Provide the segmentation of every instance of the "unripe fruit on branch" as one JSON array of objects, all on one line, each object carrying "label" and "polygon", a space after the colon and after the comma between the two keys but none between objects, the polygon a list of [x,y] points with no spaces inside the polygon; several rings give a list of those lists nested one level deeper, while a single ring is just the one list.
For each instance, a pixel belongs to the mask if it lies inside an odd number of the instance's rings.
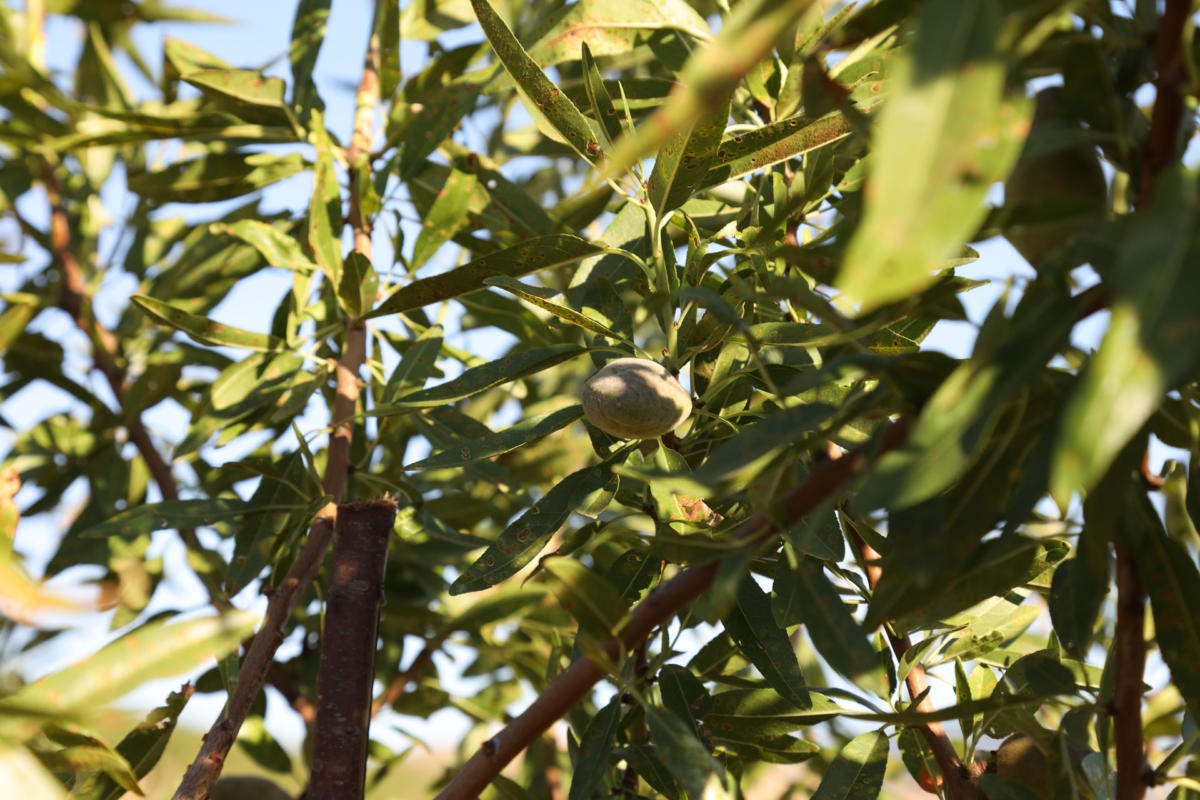
[{"label": "unripe fruit on branch", "polygon": [[643,439],[657,437],[678,427],[691,414],[692,404],[690,395],[666,368],[654,361],[636,358],[620,358],[606,364],[585,383],[581,397],[585,418],[597,428],[616,437],[626,439]]}]

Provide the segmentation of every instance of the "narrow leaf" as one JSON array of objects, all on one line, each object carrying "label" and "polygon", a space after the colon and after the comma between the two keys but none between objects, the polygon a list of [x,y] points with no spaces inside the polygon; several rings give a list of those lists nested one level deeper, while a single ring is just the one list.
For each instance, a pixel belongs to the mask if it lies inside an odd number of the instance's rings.
[{"label": "narrow leaf", "polygon": [[553,302],[542,296],[537,287],[531,287],[505,275],[486,279],[485,284],[507,290],[567,323],[622,342],[628,341],[623,336],[600,322],[561,304]]},{"label": "narrow leaf", "polygon": [[777,625],[771,610],[770,599],[749,574],[739,585],[737,606],[723,621],[726,630],[747,660],[757,668],[771,687],[798,708],[806,708],[812,705],[798,660],[785,630]]},{"label": "narrow leaf", "polygon": [[875,798],[881,790],[888,758],[889,740],[886,734],[881,731],[860,735],[847,744],[828,768],[817,790],[813,795],[813,800],[852,800],[856,798]]},{"label": "narrow leaf", "polygon": [[954,0],[936,0],[922,5],[915,22],[916,42],[902,51],[887,100],[872,131],[873,144],[870,179],[862,221],[848,247],[837,284],[847,297],[867,309],[908,296],[930,284],[942,259],[957,251],[976,229],[986,211],[982,200],[991,185],[1009,173],[1028,129],[1029,103],[1023,99],[1002,100],[1007,68],[997,49],[1001,12],[995,0],[965,3]]},{"label": "narrow leaf", "polygon": [[549,584],[560,602],[560,606],[579,622],[580,632],[600,641],[617,638],[629,621],[629,609],[615,588],[606,580],[579,561],[572,558],[551,556],[542,559],[539,566],[547,574]]},{"label": "narrow leaf", "polygon": [[620,727],[621,713],[621,696],[617,695],[591,719],[580,738],[580,752],[571,782],[567,800],[590,800],[606,787],[608,777],[612,768],[610,763],[611,753]]},{"label": "narrow leaf", "polygon": [[569,475],[553,487],[536,503],[503,531],[495,542],[458,577],[450,588],[450,594],[454,595],[483,590],[512,576],[534,558],[573,511],[583,504],[590,494],[604,487],[610,477],[609,469],[604,464],[585,468]]},{"label": "narrow leaf", "polygon": [[432,206],[425,215],[415,244],[410,266],[411,270],[415,270],[425,263],[439,248],[465,226],[470,199],[477,186],[476,175],[452,169]]},{"label": "narrow leaf", "polygon": [[571,344],[560,344],[506,355],[497,360],[466,370],[458,377],[434,387],[407,395],[371,412],[371,416],[386,416],[391,414],[404,413],[412,409],[442,406],[475,395],[494,387],[543,370],[588,351],[586,348]]},{"label": "narrow leaf", "polygon": [[516,38],[487,0],[470,0],[483,30],[505,69],[517,85],[528,110],[534,118],[543,117],[577,153],[590,161],[598,160],[601,150],[587,119],[567,96],[553,84]]},{"label": "narrow leaf", "polygon": [[582,415],[582,405],[572,405],[556,411],[523,420],[506,429],[494,433],[488,436],[463,442],[461,447],[440,452],[407,466],[408,470],[427,470],[459,467],[505,453],[531,443],[580,419]]},{"label": "narrow leaf", "polygon": [[281,340],[270,335],[251,332],[235,327],[215,322],[205,317],[184,311],[159,300],[143,295],[135,295],[130,299],[156,320],[174,329],[179,330],[198,342],[216,346],[227,346],[267,352],[280,349],[284,344]]},{"label": "narrow leaf", "polygon": [[485,288],[484,280],[497,276],[520,277],[540,270],[574,263],[602,252],[602,248],[573,235],[557,234],[530,239],[514,246],[485,256],[445,273],[414,281],[394,293],[367,317],[372,318],[419,308]]},{"label": "narrow leaf", "polygon": [[0,700],[0,708],[12,713],[35,712],[50,714],[99,712],[108,704],[149,681],[173,676],[198,667],[210,658],[219,657],[233,650],[255,629],[256,616],[236,611],[217,616],[205,617],[169,625],[163,620],[148,623],[118,639],[86,659],[25,686]]}]

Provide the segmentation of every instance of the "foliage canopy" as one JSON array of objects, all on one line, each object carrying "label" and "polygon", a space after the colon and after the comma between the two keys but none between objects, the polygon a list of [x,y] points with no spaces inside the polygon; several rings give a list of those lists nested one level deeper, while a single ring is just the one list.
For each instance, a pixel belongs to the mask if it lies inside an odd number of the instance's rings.
[{"label": "foliage canopy", "polygon": [[[2,396],[69,400],[12,435],[0,489],[0,591],[9,660],[57,638],[78,603],[30,576],[14,544],[18,518],[52,514],[84,486],[44,576],[89,565],[118,638],[87,660],[27,683],[10,673],[0,698],[0,772],[34,798],[119,798],[153,768],[191,692],[228,693],[229,702],[175,796],[205,798],[233,738],[269,771],[293,767],[263,722],[266,680],[320,733],[316,675],[331,666],[321,624],[341,585],[324,562],[341,502],[395,499],[374,665],[376,730],[456,707],[474,727],[433,788],[446,798],[743,797],[778,765],[800,763],[795,796],[878,797],[889,773],[951,798],[1140,798],[1150,784],[1168,784],[1175,800],[1200,796],[1200,538],[1200,252],[1197,174],[1182,158],[1193,136],[1200,65],[1186,0],[875,0],[377,1],[349,138],[333,134],[313,75],[331,8],[329,0],[298,1],[284,79],[166,37],[159,70],[136,48],[131,26],[207,17],[161,2],[0,3],[0,210],[3,214]],[[621,441],[583,421],[580,386],[607,361],[652,358],[680,376],[695,409],[682,427],[654,439]],[[921,346],[938,323],[966,321],[975,245],[1002,236],[1030,263],[1005,285],[962,359]],[[115,744],[88,727],[98,709],[148,680],[195,670],[215,654],[218,664]],[[164,581],[160,542],[178,536],[205,596],[202,606],[144,613]],[[994,742],[1025,733],[1043,754],[1044,780],[1033,788],[986,769]],[[46,69],[44,13],[74,19],[83,42],[71,75]],[[300,175],[312,190],[286,211],[264,213],[263,192]],[[370,788],[409,755],[372,741]],[[93,305],[98,289],[118,279],[136,287],[115,311]],[[245,303],[263,276],[283,274],[289,289]],[[1093,352],[1079,326],[1100,312],[1109,323]],[[1151,440],[1191,461],[1151,467]],[[149,424],[165,408],[187,417],[176,432]],[[425,49],[419,72],[402,71],[400,53]],[[269,597],[264,620],[237,609]],[[926,671],[951,687],[929,696]],[[131,70],[155,88],[134,91]]]}]

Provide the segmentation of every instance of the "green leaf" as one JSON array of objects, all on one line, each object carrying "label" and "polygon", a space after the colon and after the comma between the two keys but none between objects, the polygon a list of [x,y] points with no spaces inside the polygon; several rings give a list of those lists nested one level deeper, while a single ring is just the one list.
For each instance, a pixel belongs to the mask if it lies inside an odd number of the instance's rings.
[{"label": "green leaf", "polygon": [[556,14],[550,26],[529,49],[529,56],[543,68],[578,58],[581,46],[590,48],[596,56],[612,56],[629,52],[648,35],[658,31],[677,31],[699,41],[707,41],[711,36],[705,19],[684,0],[630,0],[619,2],[608,0],[580,0]]},{"label": "green leaf", "polygon": [[[42,761],[56,772],[62,774],[101,776],[110,779],[124,792],[132,792],[140,796],[144,795],[127,760],[100,740],[75,728],[53,724],[46,727],[45,734],[53,743],[63,746],[59,749],[45,749],[38,752]],[[71,798],[77,794],[72,792]]]},{"label": "green leaf", "polygon": [[96,538],[115,536],[131,538],[141,534],[169,528],[177,529],[198,527],[225,520],[239,518],[249,514],[279,510],[294,510],[304,508],[307,504],[262,505],[249,501],[231,498],[212,498],[208,499],[166,501],[139,506],[122,512],[99,524],[85,529],[80,535]]},{"label": "green leaf", "polygon": [[612,767],[610,761],[621,719],[621,698],[619,693],[589,721],[580,738],[580,751],[572,778],[567,800],[590,800],[606,788]]},{"label": "green leaf", "polygon": [[585,41],[582,45],[582,65],[584,73],[585,92],[593,114],[600,124],[600,132],[605,141],[605,152],[610,151],[613,143],[619,139],[623,131],[621,120],[605,85],[588,45]]},{"label": "green leaf", "polygon": [[174,163],[159,171],[135,173],[130,176],[128,188],[149,200],[159,203],[175,202],[194,203],[220,201],[242,196],[302,172],[307,166],[302,156],[296,152],[287,154],[226,152]]},{"label": "green leaf", "polygon": [[858,687],[872,691],[885,698],[889,694],[887,677],[882,670],[879,657],[836,589],[826,576],[819,562],[800,556],[795,570],[789,568],[783,559],[775,575],[772,604],[776,619],[785,626],[796,623],[803,624],[817,650],[831,666]]},{"label": "green leaf", "polygon": [[342,262],[341,232],[343,227],[340,195],[334,164],[332,143],[323,123],[323,115],[315,109],[312,113],[312,135],[317,152],[317,160],[314,166],[312,195],[309,206],[308,243],[317,262],[333,286],[340,285]]},{"label": "green leaf", "polygon": [[590,349],[571,344],[559,344],[510,354],[496,360],[467,370],[456,378],[431,388],[409,394],[371,412],[370,416],[384,416],[408,412],[413,409],[428,408],[444,405],[475,395],[499,385],[536,373],[589,351]]},{"label": "green leaf", "polygon": [[435,324],[426,329],[412,342],[389,378],[381,397],[380,404],[386,406],[396,398],[400,393],[420,388],[435,370],[437,359],[443,344],[443,329]]},{"label": "green leaf", "polygon": [[231,326],[215,322],[205,317],[184,311],[159,300],[143,295],[135,295],[130,299],[157,321],[186,334],[197,342],[217,346],[227,346],[267,352],[278,350],[283,346],[283,342],[277,338],[269,335],[255,333]]},{"label": "green leaf", "polygon": [[746,659],[758,669],[768,684],[797,708],[811,707],[811,700],[803,677],[798,659],[785,630],[776,624],[768,596],[748,573],[739,585],[737,606],[723,620],[724,627]]},{"label": "green leaf", "polygon": [[183,80],[205,93],[224,97],[251,105],[264,106],[281,110],[285,108],[283,101],[286,85],[282,78],[274,77],[266,77],[260,71],[241,69],[203,69],[183,74]]},{"label": "green leaf", "polygon": [[697,119],[695,123],[662,146],[649,177],[648,197],[659,221],[665,221],[667,214],[683,205],[703,181],[716,154],[729,116],[729,97]]},{"label": "green leaf", "polygon": [[1192,555],[1185,546],[1167,535],[1156,510],[1144,490],[1129,487],[1124,495],[1128,500],[1121,506],[1122,522],[1117,529],[1137,565],[1139,577],[1150,601],[1158,647],[1174,682],[1194,719],[1200,719],[1200,572]]},{"label": "green leaf", "polygon": [[379,277],[374,267],[366,257],[357,251],[351,251],[343,262],[343,272],[338,288],[338,297],[346,311],[353,316],[357,317],[370,310],[378,294]]},{"label": "green leaf", "polygon": [[673,776],[683,786],[689,797],[716,800],[729,800],[730,796],[724,789],[723,770],[710,751],[688,727],[685,723],[673,715],[649,707],[644,709],[651,738],[656,746],[656,751]]},{"label": "green leaf", "polygon": [[385,0],[377,0],[375,9],[374,34],[379,39],[380,57],[380,97],[385,101],[393,98],[401,79],[401,64],[400,47],[401,33],[399,4]]},{"label": "green leaf", "polygon": [[579,470],[569,475],[553,487],[537,502],[506,528],[494,543],[461,574],[450,587],[450,594],[455,595],[482,590],[497,584],[513,575],[532,560],[567,519],[592,493],[604,487],[611,477],[608,465],[596,465]]},{"label": "green leaf", "polygon": [[567,323],[618,341],[628,342],[623,336],[597,320],[558,303],[550,302],[543,294],[557,294],[557,291],[551,290],[546,291],[536,287],[529,286],[505,275],[486,279],[484,283],[490,286],[495,286],[509,291],[533,305],[541,308],[557,318]]},{"label": "green leaf", "polygon": [[694,474],[694,479],[702,484],[713,485],[747,466],[768,458],[780,449],[798,440],[815,435],[821,424],[833,416],[837,408],[816,402],[776,411],[744,427],[734,436],[717,446],[704,463]]},{"label": "green leaf", "polygon": [[1053,576],[1048,603],[1053,628],[1065,650],[1077,658],[1085,657],[1092,641],[1095,624],[1109,590],[1109,542],[1113,540],[1123,504],[1121,492],[1099,491],[1089,493],[1084,506],[1084,526],[1079,537],[1074,557],[1059,564]]},{"label": "green leaf", "polygon": [[527,109],[535,120],[543,119],[574,150],[589,161],[598,161],[601,150],[594,133],[587,119],[567,96],[554,85],[525,50],[501,18],[486,0],[470,0],[484,32],[505,69],[516,84]]},{"label": "green leaf", "polygon": [[88,658],[27,685],[0,700],[0,710],[14,714],[33,713],[51,715],[99,713],[108,704],[149,681],[174,676],[197,667],[206,660],[233,651],[254,629],[257,616],[234,610],[222,615],[205,617],[168,625],[165,620],[149,622],[109,644]]},{"label": "green leaf", "polygon": [[693,53],[679,76],[679,82],[667,100],[635,134],[623,137],[604,166],[601,178],[617,179],[644,157],[658,150],[668,141],[691,127],[711,109],[719,107],[731,96],[749,70],[767,55],[790,27],[812,4],[813,0],[752,0],[737,5],[733,13],[727,17],[717,38]]},{"label": "green leaf", "polygon": [[577,620],[580,632],[600,641],[617,638],[629,622],[629,609],[613,585],[579,561],[572,558],[551,556],[542,559],[538,565],[545,572],[552,590],[558,598],[560,606]]},{"label": "green leaf", "polygon": [[847,744],[828,768],[817,790],[813,795],[813,800],[851,800],[855,798],[875,798],[881,790],[888,759],[889,740],[886,734],[880,731],[860,735]]},{"label": "green leaf", "polygon": [[[133,773],[139,779],[145,777],[159,761],[168,744],[182,711],[192,693],[191,687],[185,686],[183,691],[170,693],[165,705],[150,711],[142,722],[123,738],[115,749],[131,766]],[[119,800],[127,791],[109,776],[93,774],[72,789],[72,799],[77,800]]]},{"label": "green leaf", "polygon": [[1064,410],[1062,430],[1052,461],[1051,488],[1056,497],[1095,485],[1117,455],[1163,402],[1163,394],[1194,373],[1200,361],[1200,317],[1196,316],[1194,298],[1200,296],[1200,278],[1195,267],[1199,252],[1191,234],[1196,220],[1196,180],[1172,168],[1159,178],[1152,204],[1131,217],[1113,269],[1110,324],[1099,349],[1082,372]]},{"label": "green leaf", "polygon": [[291,104],[299,118],[307,123],[312,108],[323,109],[324,105],[318,93],[313,79],[315,67],[326,32],[331,0],[299,0],[294,17],[288,54],[293,86]]},{"label": "green leaf", "polygon": [[477,177],[473,174],[452,169],[436,199],[422,221],[410,264],[410,270],[414,271],[422,265],[446,242],[467,225],[467,216],[470,199],[477,186]]},{"label": "green leaf", "polygon": [[1007,175],[1018,154],[1028,128],[1029,104],[1024,98],[1003,100],[1007,66],[997,49],[1001,12],[996,0],[962,3],[957,0],[935,0],[922,5],[915,20],[916,40],[902,52],[891,83],[890,94],[873,128],[870,179],[862,221],[848,246],[836,286],[865,310],[911,295],[931,284],[942,259],[960,249],[985,215],[984,198],[990,186]]},{"label": "green leaf", "polygon": [[256,714],[248,717],[243,723],[237,735],[237,745],[259,765],[267,770],[286,774],[292,772],[292,761],[287,752],[267,728],[263,717]]},{"label": "green leaf", "polygon": [[520,277],[540,270],[574,263],[602,252],[603,248],[572,235],[557,234],[533,238],[475,260],[448,272],[415,281],[398,290],[366,317],[371,318],[412,310],[485,288],[485,279],[499,276]]},{"label": "green leaf", "polygon": [[278,227],[258,220],[242,219],[229,224],[215,223],[210,226],[210,232],[234,236],[254,247],[270,265],[278,268],[291,270],[301,274],[310,274],[318,269],[317,265],[307,258],[297,241]]},{"label": "green leaf", "polygon": [[411,98],[411,102],[419,104],[421,109],[415,116],[410,133],[405,136],[400,158],[399,176],[407,182],[427,166],[427,159],[454,130],[466,115],[471,113],[482,88],[481,84],[456,82],[448,85],[431,87]]},{"label": "green leaf", "polygon": [[460,467],[478,461],[491,458],[529,444],[553,432],[563,428],[582,417],[582,405],[572,405],[565,408],[523,420],[506,429],[481,438],[464,441],[461,447],[440,452],[407,466],[406,470],[428,470]]},{"label": "green leaf", "polygon": [[853,131],[851,124],[842,114],[836,112],[814,120],[800,116],[788,118],[726,139],[720,143],[707,173],[700,183],[701,187],[715,186],[786,160],[797,157],[847,138]]},{"label": "green leaf", "polygon": [[658,683],[664,706],[690,726],[694,734],[699,736],[701,732],[698,721],[703,718],[711,705],[711,700],[703,685],[692,673],[689,669],[678,665],[668,664],[658,671]]}]

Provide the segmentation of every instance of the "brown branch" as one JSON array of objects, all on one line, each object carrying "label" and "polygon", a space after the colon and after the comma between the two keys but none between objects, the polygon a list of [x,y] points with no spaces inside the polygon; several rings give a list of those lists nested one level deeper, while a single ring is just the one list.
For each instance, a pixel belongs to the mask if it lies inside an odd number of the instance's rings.
[{"label": "brown branch", "polygon": [[317,688],[317,719],[308,796],[311,800],[361,800],[365,790],[367,750],[379,617],[384,595],[384,581],[388,548],[397,510],[396,502],[386,499],[340,505],[332,553]]},{"label": "brown branch", "polygon": [[1158,176],[1177,159],[1179,131],[1184,111],[1184,99],[1180,89],[1186,76],[1183,48],[1183,34],[1191,9],[1191,0],[1166,0],[1164,12],[1155,38],[1154,57],[1156,72],[1155,90],[1156,96],[1151,116],[1149,133],[1142,154],[1142,175],[1135,205],[1140,208],[1145,207],[1153,196]]},{"label": "brown branch", "polygon": [[[1146,652],[1144,633],[1146,600],[1133,557],[1119,537],[1114,543],[1116,565],[1117,617],[1114,640],[1115,658],[1113,707],[1117,778],[1117,800],[1141,800],[1146,792],[1144,735],[1141,708]],[[1141,173],[1135,208],[1144,211],[1153,197],[1159,174],[1177,160],[1179,131],[1184,111],[1184,99],[1180,90],[1186,75],[1183,50],[1184,29],[1191,12],[1191,0],[1167,0],[1153,46],[1156,72],[1155,97],[1147,139],[1141,155]],[[1147,489],[1159,488],[1163,482],[1151,472],[1147,450],[1143,455],[1138,471]]]},{"label": "brown branch", "polygon": [[1141,708],[1146,646],[1144,635],[1145,615],[1145,599],[1133,558],[1119,537],[1114,541],[1116,556],[1117,614],[1114,640],[1115,658],[1114,692],[1112,704],[1117,771],[1116,800],[1142,800],[1147,786],[1143,778],[1145,762]]},{"label": "brown branch", "polygon": [[373,703],[372,714],[377,714],[384,708],[391,705],[403,694],[409,683],[414,682],[425,668],[431,663],[433,655],[438,650],[445,639],[445,635],[439,635],[426,643],[423,648],[405,670],[394,677],[385,690]]},{"label": "brown branch", "polygon": [[[239,671],[237,686],[226,707],[205,736],[200,752],[185,774],[172,800],[205,800],[220,774],[224,761],[253,702],[264,684],[289,619],[301,595],[318,573],[328,548],[337,515],[336,503],[342,499],[349,470],[349,450],[360,392],[359,372],[365,360],[366,342],[365,329],[359,321],[348,319],[343,349],[336,368],[337,390],[332,417],[335,426],[327,451],[323,489],[335,499],[318,513],[311,526],[304,544],[280,585],[271,593],[264,622],[247,650]],[[378,102],[379,53],[377,44],[372,43],[368,50],[357,100],[354,138],[347,154],[349,159],[358,159],[364,141],[369,143],[373,110]],[[352,171],[350,178],[350,221],[353,227],[355,249],[369,259],[372,253],[369,223],[363,214]],[[369,103],[372,111],[366,114],[361,107]]]},{"label": "brown branch", "polygon": [[[485,742],[437,796],[435,800],[473,800],[509,762],[543,734],[553,723],[565,715],[607,673],[584,657],[574,663],[548,686],[531,705],[500,732]],[[756,515],[741,526],[733,536],[748,543],[767,537],[783,526],[794,524],[839,490],[867,464],[871,454],[860,450],[816,467],[807,479],[785,497],[777,511]],[[708,589],[717,573],[719,561],[683,570],[651,590],[645,599],[632,610],[629,625],[620,641],[611,640],[601,645],[607,658],[613,661],[642,644],[652,632]],[[889,427],[876,453],[896,448],[907,436],[907,425],[902,421]]]},{"label": "brown branch", "polygon": [[179,498],[178,488],[170,467],[154,444],[137,411],[123,407],[124,399],[129,387],[125,372],[116,361],[120,348],[117,338],[94,318],[79,263],[73,249],[70,224],[60,184],[52,166],[47,164],[42,174],[50,204],[50,244],[52,257],[62,271],[58,305],[71,316],[77,326],[93,344],[93,363],[105,377],[121,410],[130,438],[145,462],[164,500],[175,500]]},{"label": "brown branch", "polygon": [[[917,727],[931,750],[954,800],[973,800],[978,797],[978,791],[970,773],[958,755],[943,725],[937,721],[931,721]],[[881,555],[855,532],[854,537],[861,555],[870,587],[874,589],[883,574],[878,562]],[[914,664],[904,680],[911,696],[916,699],[926,692],[927,684],[925,670],[921,664]],[[898,663],[912,646],[910,638],[906,635],[901,636],[885,624],[884,629]],[[929,697],[925,696],[917,704],[916,709],[923,714],[937,711]]]}]

